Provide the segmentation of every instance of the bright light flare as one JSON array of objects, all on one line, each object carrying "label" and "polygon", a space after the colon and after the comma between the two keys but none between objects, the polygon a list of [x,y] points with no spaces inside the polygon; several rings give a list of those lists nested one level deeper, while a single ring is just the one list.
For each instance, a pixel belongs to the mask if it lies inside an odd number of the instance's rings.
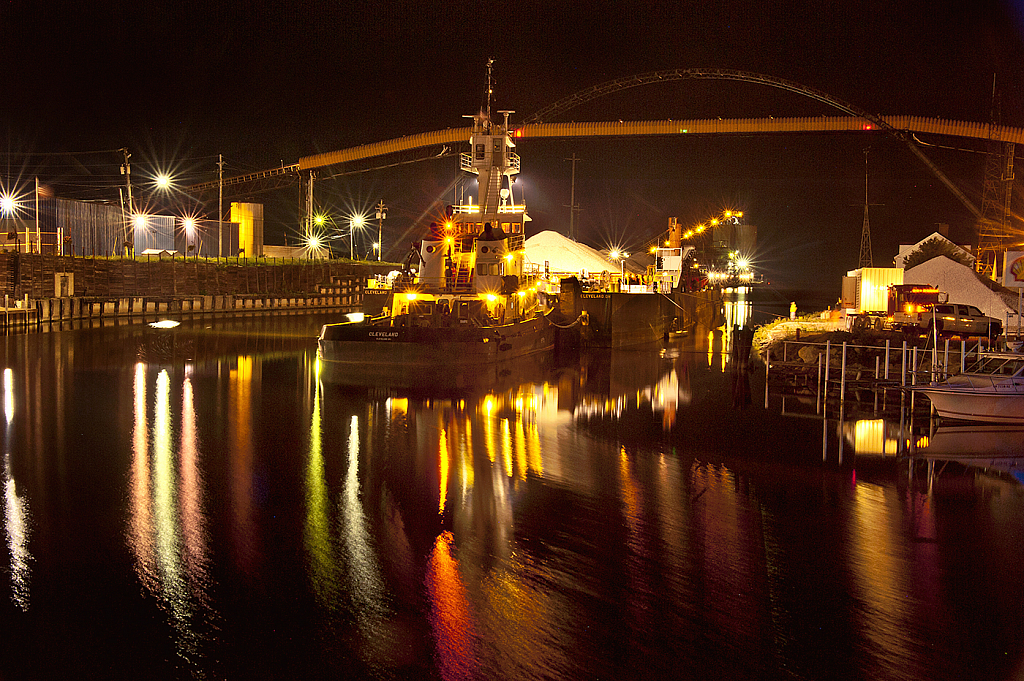
[{"label": "bright light flare", "polygon": [[11,217],[14,213],[17,207],[17,203],[13,195],[5,194],[0,195],[0,213],[5,217]]},{"label": "bright light flare", "polygon": [[172,181],[169,175],[164,173],[160,173],[155,177],[154,181],[158,189],[165,190],[170,189],[172,185]]},{"label": "bright light flare", "polygon": [[147,216],[143,214],[135,214],[133,217],[133,223],[136,228],[142,229],[146,228],[147,224]]},{"label": "bright light flare", "polygon": [[366,223],[366,217],[360,214],[356,214],[351,219],[351,224],[353,228],[362,228]]}]

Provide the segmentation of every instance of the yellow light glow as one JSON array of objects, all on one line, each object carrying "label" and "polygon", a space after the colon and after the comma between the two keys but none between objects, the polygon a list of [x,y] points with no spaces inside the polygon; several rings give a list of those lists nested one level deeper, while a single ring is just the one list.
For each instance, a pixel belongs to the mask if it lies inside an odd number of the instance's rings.
[{"label": "yellow light glow", "polygon": [[486,294],[486,300],[491,303],[496,302],[497,298],[498,297],[494,294]]},{"label": "yellow light glow", "polygon": [[413,301],[417,299],[418,295],[416,292],[408,292],[410,293],[406,293],[406,299],[409,301]]},{"label": "yellow light glow", "polygon": [[505,259],[510,262],[512,261],[514,257],[512,253],[510,253],[505,256]]}]

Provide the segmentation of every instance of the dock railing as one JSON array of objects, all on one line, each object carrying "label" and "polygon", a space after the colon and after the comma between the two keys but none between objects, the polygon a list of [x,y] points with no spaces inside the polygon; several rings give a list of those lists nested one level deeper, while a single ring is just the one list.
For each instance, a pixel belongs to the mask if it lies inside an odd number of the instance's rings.
[{"label": "dock railing", "polygon": [[766,350],[766,378],[770,378],[771,372],[781,373],[787,382],[809,388],[813,378],[815,391],[827,395],[838,390],[840,398],[845,398],[848,389],[869,389],[873,390],[900,389],[911,386],[944,380],[950,376],[961,373],[984,351],[983,340],[973,341],[943,339],[938,347],[911,347],[905,340],[898,344],[887,340],[884,345],[863,345],[848,343],[783,341],[780,348]]}]

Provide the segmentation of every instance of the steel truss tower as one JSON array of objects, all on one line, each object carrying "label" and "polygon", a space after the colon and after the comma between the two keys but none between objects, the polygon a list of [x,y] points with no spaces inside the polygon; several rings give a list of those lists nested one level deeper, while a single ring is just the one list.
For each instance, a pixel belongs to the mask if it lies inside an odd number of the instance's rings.
[{"label": "steel truss tower", "polygon": [[864,152],[865,158],[865,190],[864,213],[860,248],[859,265],[860,268],[869,267],[873,267],[873,261],[870,236],[869,219],[868,180],[868,151],[866,148]]},{"label": "steel truss tower", "polygon": [[1000,275],[998,258],[1005,252],[1015,236],[1010,227],[1015,143],[1009,142],[1002,142],[993,135],[989,143],[990,149],[986,164],[981,210],[981,215],[977,222],[978,240],[976,272],[993,280]]}]

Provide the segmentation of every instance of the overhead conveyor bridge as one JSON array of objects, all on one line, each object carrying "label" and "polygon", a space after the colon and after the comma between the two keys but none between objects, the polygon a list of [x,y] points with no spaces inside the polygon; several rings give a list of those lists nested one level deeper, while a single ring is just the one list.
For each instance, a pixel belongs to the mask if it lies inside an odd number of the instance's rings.
[{"label": "overhead conveyor bridge", "polygon": [[[875,121],[855,116],[816,116],[812,117],[780,117],[731,119],[701,119],[646,121],[621,121],[524,124],[515,128],[514,138],[626,137],[630,136],[759,134],[812,132],[858,132],[883,130]],[[413,135],[301,158],[296,167],[302,171],[426,147],[467,142],[471,133],[471,127],[461,127]],[[880,116],[880,120],[891,130],[913,133],[933,134],[989,141],[993,139],[1011,143],[1024,143],[1024,128],[914,116]]]},{"label": "overhead conveyor bridge", "polygon": [[[582,122],[554,123],[528,123],[515,128],[514,137],[518,139],[545,138],[652,136],[677,135],[703,135],[860,132],[881,130],[892,131],[939,135],[1016,144],[1024,142],[1024,128],[915,116],[880,116],[873,120],[854,116],[815,116],[811,117],[771,117],[765,118]],[[468,142],[472,128],[467,126],[416,134],[301,158],[297,163],[223,179],[223,186],[232,186],[349,162],[385,156],[410,150]],[[213,181],[190,186],[190,191],[205,191],[217,188],[219,182]]]}]

